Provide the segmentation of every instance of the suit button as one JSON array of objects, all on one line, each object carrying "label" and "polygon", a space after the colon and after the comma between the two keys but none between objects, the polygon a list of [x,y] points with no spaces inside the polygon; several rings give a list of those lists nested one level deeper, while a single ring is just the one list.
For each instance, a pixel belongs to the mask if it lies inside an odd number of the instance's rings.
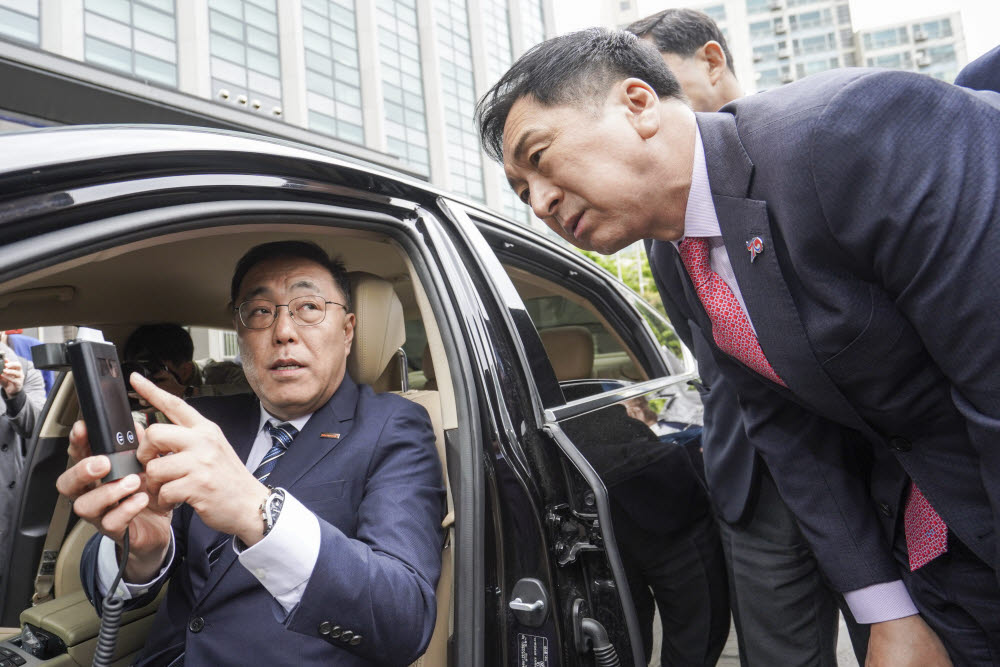
[{"label": "suit button", "polygon": [[891,507],[886,503],[880,503],[879,506],[880,511],[887,517],[891,517],[893,513]]},{"label": "suit button", "polygon": [[354,637],[354,633],[349,630],[345,630],[340,639],[344,642],[349,642]]},{"label": "suit button", "polygon": [[331,631],[332,626],[330,622],[324,621],[319,624],[318,628],[318,632],[322,635],[329,635]]},{"label": "suit button", "polygon": [[360,635],[356,635],[350,640],[349,644],[353,646],[356,646],[360,644],[362,640],[362,636]]},{"label": "suit button", "polygon": [[339,626],[333,626],[329,633],[332,638],[339,638],[343,632],[343,629]]},{"label": "suit button", "polygon": [[204,619],[199,616],[193,618],[189,621],[188,628],[191,632],[195,633],[199,633],[203,629],[205,625]]},{"label": "suit button", "polygon": [[902,437],[896,436],[889,439],[889,446],[892,450],[902,452],[908,452],[912,450],[912,445],[910,441]]}]

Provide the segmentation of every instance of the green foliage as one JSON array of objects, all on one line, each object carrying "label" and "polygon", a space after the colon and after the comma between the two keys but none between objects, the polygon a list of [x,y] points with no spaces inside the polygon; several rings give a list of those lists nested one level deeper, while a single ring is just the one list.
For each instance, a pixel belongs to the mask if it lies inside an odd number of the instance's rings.
[{"label": "green foliage", "polygon": [[[627,248],[621,258],[622,281],[631,289],[642,296],[644,300],[666,318],[666,313],[663,307],[661,299],[654,282],[647,255],[644,251],[638,254]],[[618,256],[610,256],[602,255],[596,252],[576,249],[582,254],[593,261],[614,276],[618,278]],[[642,277],[640,290],[640,271]]]}]

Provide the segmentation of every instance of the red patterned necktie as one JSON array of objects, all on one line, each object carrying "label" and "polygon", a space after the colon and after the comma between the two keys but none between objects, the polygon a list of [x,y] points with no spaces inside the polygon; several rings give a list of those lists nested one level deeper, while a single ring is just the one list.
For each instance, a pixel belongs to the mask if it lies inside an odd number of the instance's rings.
[{"label": "red patterned necktie", "polygon": [[911,483],[911,491],[904,511],[904,530],[911,571],[915,571],[947,551],[947,526],[924,496],[915,483]]},{"label": "red patterned necktie", "polygon": [[679,243],[679,252],[683,263],[692,279],[697,294],[711,321],[714,341],[722,351],[734,357],[765,377],[782,386],[786,386],[771,366],[764,355],[757,338],[741,305],[728,285],[710,266],[709,255],[710,250],[707,238],[689,237]]}]

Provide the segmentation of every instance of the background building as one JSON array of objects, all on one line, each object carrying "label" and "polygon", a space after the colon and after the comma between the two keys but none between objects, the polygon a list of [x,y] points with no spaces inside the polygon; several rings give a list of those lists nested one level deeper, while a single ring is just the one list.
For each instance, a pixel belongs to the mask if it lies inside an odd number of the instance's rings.
[{"label": "background building", "polygon": [[[545,228],[511,192],[500,168],[481,153],[473,117],[474,103],[526,49],[554,34],[551,0],[0,0],[0,90],[0,132],[61,124],[170,123],[248,131],[306,143],[401,170],[482,203],[525,224]],[[196,357],[222,358],[236,353],[232,332],[194,328]],[[48,327],[25,332],[49,342],[76,335],[71,329]]]},{"label": "background building", "polygon": [[125,122],[180,123],[251,131],[308,143],[403,170],[450,191],[466,195],[527,224],[538,223],[510,192],[501,170],[481,153],[473,118],[474,103],[523,51],[554,33],[551,0],[0,0],[0,88],[9,92],[0,103],[0,130],[58,124]]},{"label": "background building", "polygon": [[[669,7],[688,7],[705,12],[719,24],[729,44],[738,78],[747,93],[760,92],[828,69],[857,66],[883,67],[924,73],[951,82],[967,61],[967,56],[960,13],[956,12],[862,30],[855,29],[848,0],[692,0],[686,1],[669,0],[656,3],[642,2],[642,12],[649,13]],[[601,16],[606,26],[623,26],[643,16],[637,0],[604,0]]]}]

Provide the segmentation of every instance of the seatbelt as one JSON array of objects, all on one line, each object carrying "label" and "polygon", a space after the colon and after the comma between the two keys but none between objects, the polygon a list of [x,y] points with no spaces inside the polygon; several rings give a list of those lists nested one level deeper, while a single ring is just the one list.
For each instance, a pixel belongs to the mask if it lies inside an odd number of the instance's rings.
[{"label": "seatbelt", "polygon": [[72,502],[66,497],[60,494],[58,498],[50,521],[41,559],[34,583],[34,593],[32,597],[32,606],[38,605],[51,599],[54,586],[54,575],[57,559],[66,534],[72,512]]}]

